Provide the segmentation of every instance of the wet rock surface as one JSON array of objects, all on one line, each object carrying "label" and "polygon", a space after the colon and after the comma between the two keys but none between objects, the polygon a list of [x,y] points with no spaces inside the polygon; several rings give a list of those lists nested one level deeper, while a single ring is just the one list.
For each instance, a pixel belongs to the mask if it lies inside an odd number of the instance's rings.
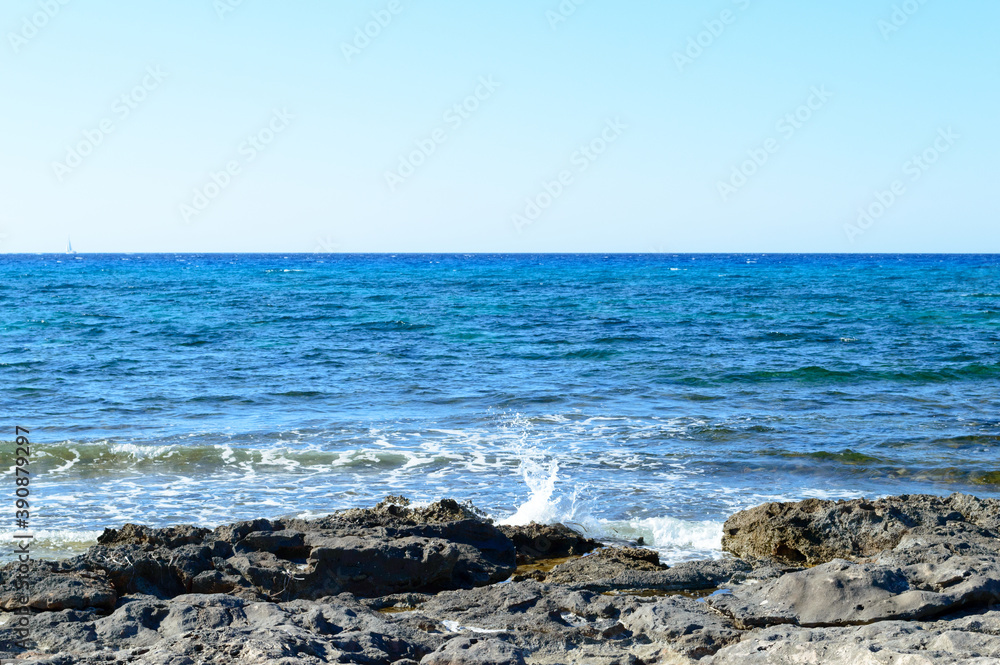
[{"label": "wet rock surface", "polygon": [[[417,510],[393,496],[374,508],[343,511],[317,520],[254,520],[208,529],[185,526],[157,529],[136,525],[108,530],[86,554],[60,562],[40,562],[22,579],[15,576],[16,563],[5,566],[0,580],[0,654],[28,663],[126,663],[180,665],[207,663],[396,663],[400,665],[585,663],[589,665],[843,663],[1000,663],[1000,570],[999,503],[955,494],[950,497],[909,496],[867,501],[768,504],[737,514],[727,522],[724,546],[737,556],[664,566],[654,551],[633,547],[605,547],[563,525],[495,526],[472,506],[447,500]],[[15,647],[27,621],[31,643],[27,649]],[[21,609],[26,588],[30,617]],[[517,562],[533,566],[514,574]]]},{"label": "wet rock surface", "polygon": [[500,526],[499,528],[515,545],[517,552],[517,563],[520,565],[538,560],[579,556],[590,552],[602,546],[600,542],[586,537],[562,524],[544,525],[533,522],[523,526]]}]

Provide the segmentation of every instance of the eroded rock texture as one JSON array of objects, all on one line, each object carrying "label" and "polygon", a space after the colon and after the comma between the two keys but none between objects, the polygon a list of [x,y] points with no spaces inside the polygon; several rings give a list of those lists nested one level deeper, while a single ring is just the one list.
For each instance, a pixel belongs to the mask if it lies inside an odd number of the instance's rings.
[{"label": "eroded rock texture", "polygon": [[[28,578],[32,651],[17,649],[1,654],[26,663],[195,665],[200,663],[293,664],[334,663],[421,665],[632,664],[777,665],[785,663],[911,665],[1000,661],[1000,555],[998,502],[957,495],[946,498],[915,496],[866,501],[769,504],[737,514],[727,522],[724,545],[736,556],[665,566],[653,550],[633,547],[606,547],[562,525],[495,526],[473,507],[448,500],[414,510],[402,498],[390,498],[374,508],[344,511],[318,520],[255,520],[208,529],[185,526],[157,529],[136,525],[108,530],[86,554],[65,561],[39,564]],[[0,637],[9,649],[23,619],[11,565],[0,576]],[[517,561],[528,566],[515,575]]]}]

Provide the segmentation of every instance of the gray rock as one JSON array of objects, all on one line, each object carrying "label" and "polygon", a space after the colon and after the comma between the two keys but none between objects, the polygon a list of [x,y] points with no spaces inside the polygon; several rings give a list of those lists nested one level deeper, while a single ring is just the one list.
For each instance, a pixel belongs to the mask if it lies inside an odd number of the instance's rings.
[{"label": "gray rock", "polygon": [[784,575],[774,581],[735,587],[732,594],[715,596],[708,599],[710,605],[732,617],[741,628],[787,623],[810,627],[858,624],[897,619],[923,619],[1000,601],[1000,566],[989,560],[951,560],[947,565],[922,564],[905,568],[894,568],[871,563],[859,564],[837,560],[803,571]]},{"label": "gray rock", "polygon": [[713,654],[724,646],[740,639],[741,632],[727,619],[707,611],[704,604],[684,597],[675,596],[658,600],[654,603],[643,605],[637,611],[627,614],[621,621],[623,627],[635,635],[640,635],[651,640],[668,644],[671,650],[690,658],[697,659]]},{"label": "gray rock", "polygon": [[582,557],[557,566],[543,577],[546,582],[561,584],[569,584],[584,583],[613,578],[624,573],[635,571],[664,571],[668,567],[660,564],[658,554],[652,550],[628,547],[607,547],[598,550],[587,556]]},{"label": "gray rock", "polygon": [[784,575],[770,582],[734,587],[731,594],[710,597],[707,602],[713,607],[734,618],[739,626],[748,627],[790,623],[806,626],[834,625],[865,622],[877,618],[884,618],[887,602],[912,589],[902,572],[870,564],[855,564],[842,560],[835,560],[811,569]]},{"label": "gray rock", "polygon": [[741,642],[725,647],[713,656],[702,661],[703,665],[781,665],[786,664],[863,665],[996,665],[1000,660],[1000,612],[990,612],[982,615],[929,623],[891,621],[856,627],[812,628],[777,626],[747,633]]},{"label": "gray rock", "polygon": [[930,534],[942,527],[949,527],[985,543],[994,542],[993,551],[1000,552],[1000,501],[954,494],[946,498],[927,495],[891,497],[877,500],[823,501],[814,499],[793,503],[769,503],[738,513],[727,520],[724,526],[723,548],[741,558],[760,558],[771,557],[793,564],[817,565],[837,558],[850,559],[873,556],[896,547],[906,535],[923,533]]},{"label": "gray rock", "polygon": [[[876,502],[806,502],[744,513],[732,541],[773,555],[775,541],[795,546],[805,560],[818,561],[835,551],[849,551],[854,560],[835,559],[807,569],[794,568],[788,557],[687,562],[666,569],[652,551],[630,548],[606,548],[525,580],[511,578],[519,538],[519,557],[538,557],[538,535],[552,534],[554,553],[591,545],[569,529],[534,525],[504,534],[470,506],[447,500],[419,510],[394,497],[371,509],[343,511],[318,520],[253,520],[208,530],[186,527],[159,530],[135,525],[107,531],[85,555],[61,562],[39,564],[32,577],[31,633],[38,651],[21,662],[51,665],[126,663],[166,665],[230,663],[318,664],[527,663],[538,665],[842,664],[1000,663],[1000,614],[987,609],[1000,601],[1000,561],[995,504],[955,494],[950,498],[897,497]],[[0,611],[0,641],[9,645],[24,617]],[[0,580],[0,603],[14,608],[12,568]],[[719,592],[699,600],[675,593],[719,588]]]},{"label": "gray rock", "polygon": [[539,560],[583,555],[602,546],[602,543],[584,536],[562,524],[544,525],[533,522],[522,526],[502,526],[498,527],[515,545],[517,553],[517,563],[520,565]]},{"label": "gray rock", "polygon": [[[139,593],[166,599],[191,592],[210,593],[224,592],[255,600],[313,599],[347,591],[359,596],[377,596],[410,591],[431,592],[489,584],[508,578],[516,569],[515,545],[490,523],[454,501],[447,500],[419,510],[389,502],[368,510],[350,510],[317,520],[257,520],[218,527],[213,531],[187,526],[158,529],[129,524],[120,530],[108,529],[88,552],[50,568],[41,568],[33,587],[42,595],[36,602],[41,609],[96,607],[110,609],[115,603],[115,595],[97,594],[99,583],[87,580],[109,580],[117,597]],[[0,584],[0,603],[5,589]]]},{"label": "gray rock", "polygon": [[528,580],[469,590],[442,592],[412,611],[393,615],[402,624],[428,631],[460,634],[469,638],[499,637],[521,650],[532,663],[585,663],[658,662],[661,658],[687,659],[704,657],[737,638],[739,634],[730,621],[702,603],[683,597],[646,598],[630,595],[608,595]]},{"label": "gray rock", "polygon": [[60,571],[79,573],[103,573],[109,578],[119,596],[136,593],[146,594],[166,598],[189,592],[196,576],[214,568],[216,559],[232,557],[232,550],[226,542],[210,541],[206,544],[181,544],[175,549],[152,543],[118,542],[93,546],[85,554],[57,563]]},{"label": "gray rock", "polygon": [[304,571],[291,582],[296,597],[315,598],[347,591],[359,596],[376,596],[412,591],[433,591],[498,581],[510,575],[511,567],[500,568],[478,561],[474,573],[470,571],[472,564],[468,565],[458,584],[456,569],[461,560],[474,561],[478,559],[478,552],[470,546],[435,538],[408,537],[383,540],[369,537],[346,536],[330,538],[310,538],[312,549]]},{"label": "gray rock", "polygon": [[871,558],[885,564],[904,566],[919,563],[943,563],[955,557],[976,557],[996,559],[1000,557],[1000,540],[997,533],[978,526],[963,523],[950,522],[940,526],[916,528],[904,535],[893,549],[884,551]]},{"label": "gray rock", "polygon": [[775,567],[768,562],[747,561],[736,559],[724,559],[683,562],[665,570],[624,570],[611,577],[596,579],[579,578],[575,581],[567,584],[572,588],[604,592],[619,591],[700,591],[711,590],[730,582],[739,582],[749,578],[761,580],[775,577],[781,574],[782,569]]},{"label": "gray rock", "polygon": [[447,642],[434,652],[426,656],[420,661],[420,665],[524,665],[525,662],[520,650],[501,640],[493,638],[482,639],[472,638],[455,638]]},{"label": "gray rock", "polygon": [[118,596],[107,575],[100,571],[63,572],[58,566],[48,562],[36,562],[31,572],[20,578],[13,573],[19,564],[13,563],[4,566],[0,584],[0,610],[12,610],[23,606],[22,595],[27,591],[29,607],[40,610],[53,611],[92,607],[110,610],[115,606]]},{"label": "gray rock", "polygon": [[[138,663],[223,663],[236,662],[254,665],[274,662],[299,663],[390,663],[407,657],[416,661],[442,644],[442,637],[391,624],[382,616],[367,610],[348,597],[334,602],[293,601],[289,603],[252,602],[224,595],[183,595],[166,601],[147,596],[127,600],[109,616],[101,616],[92,611],[45,612],[32,618],[32,634],[40,650],[58,653],[58,657],[40,661],[54,663],[62,661],[86,665],[109,662],[109,654]],[[6,621],[0,628],[0,639],[7,639]]]},{"label": "gray rock", "polygon": [[201,544],[210,530],[189,525],[184,525],[155,529],[147,526],[134,524],[126,524],[120,530],[111,528],[105,529],[102,535],[98,537],[98,543],[109,546],[130,544],[156,546],[175,548],[189,544]]},{"label": "gray rock", "polygon": [[223,593],[227,593],[231,592],[239,586],[241,582],[241,578],[235,575],[227,575],[217,570],[213,570],[200,573],[193,578],[191,588],[192,593],[208,594]]}]

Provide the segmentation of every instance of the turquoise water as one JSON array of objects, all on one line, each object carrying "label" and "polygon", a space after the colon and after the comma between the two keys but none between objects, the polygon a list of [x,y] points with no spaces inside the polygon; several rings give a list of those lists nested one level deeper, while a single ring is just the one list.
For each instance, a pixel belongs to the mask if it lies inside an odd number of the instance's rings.
[{"label": "turquoise water", "polygon": [[322,513],[402,493],[422,503],[445,497],[469,499],[498,519],[571,521],[601,537],[644,538],[671,559],[717,554],[722,520],[736,510],[768,500],[957,491],[1000,497],[1000,256],[651,255],[56,255],[0,257],[0,357],[4,378],[0,396],[12,440],[15,423],[32,430],[34,461],[32,525],[46,551],[65,554],[93,540],[102,528],[127,522],[215,524],[248,517]]}]

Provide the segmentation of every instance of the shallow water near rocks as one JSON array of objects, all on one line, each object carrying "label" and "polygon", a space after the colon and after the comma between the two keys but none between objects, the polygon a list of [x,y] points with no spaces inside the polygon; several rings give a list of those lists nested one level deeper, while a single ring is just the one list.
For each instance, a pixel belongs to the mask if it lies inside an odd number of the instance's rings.
[{"label": "shallow water near rocks", "polygon": [[715,595],[720,590],[713,588],[708,589],[688,590],[635,589],[627,589],[602,592],[602,595],[625,595],[643,598],[655,598],[673,596],[680,596],[695,599],[702,599],[709,596]]},{"label": "shallow water near rocks", "polygon": [[540,559],[530,563],[519,565],[511,579],[517,579],[535,572],[544,573],[551,572],[553,568],[564,563],[580,558],[581,554],[572,556],[544,559]]}]

